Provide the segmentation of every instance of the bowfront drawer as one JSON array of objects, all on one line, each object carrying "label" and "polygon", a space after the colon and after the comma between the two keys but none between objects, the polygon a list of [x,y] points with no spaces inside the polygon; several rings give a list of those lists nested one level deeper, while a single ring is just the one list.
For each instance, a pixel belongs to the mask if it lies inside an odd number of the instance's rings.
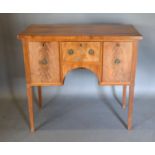
[{"label": "bowfront drawer", "polygon": [[29,57],[30,69],[31,83],[56,83],[60,82],[60,78],[59,63],[59,47],[57,42],[30,42],[28,43],[29,53]]},{"label": "bowfront drawer", "polygon": [[65,42],[61,43],[61,49],[63,62],[93,62],[91,63],[95,62],[99,62],[100,60],[100,52],[101,54],[100,42]]},{"label": "bowfront drawer", "polygon": [[131,71],[132,59],[132,43],[130,42],[104,42],[103,47],[103,72],[102,81],[105,82],[119,83],[122,82],[130,82]]}]

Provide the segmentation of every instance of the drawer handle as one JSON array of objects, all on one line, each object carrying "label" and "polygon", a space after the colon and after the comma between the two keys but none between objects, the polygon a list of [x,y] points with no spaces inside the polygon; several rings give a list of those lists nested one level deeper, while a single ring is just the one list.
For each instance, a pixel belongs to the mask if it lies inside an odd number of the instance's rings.
[{"label": "drawer handle", "polygon": [[73,55],[74,53],[75,52],[71,49],[69,49],[68,52],[69,55]]},{"label": "drawer handle", "polygon": [[116,46],[119,47],[121,45],[118,43],[116,43]]},{"label": "drawer handle", "polygon": [[45,58],[41,60],[40,59],[39,64],[46,65],[48,64],[48,60]]},{"label": "drawer handle", "polygon": [[120,62],[120,59],[115,59],[114,63],[116,64],[120,64],[121,60]]},{"label": "drawer handle", "polygon": [[89,49],[88,53],[91,55],[94,55],[94,50],[93,49]]},{"label": "drawer handle", "polygon": [[46,43],[44,42],[43,42],[42,45],[44,48]]}]

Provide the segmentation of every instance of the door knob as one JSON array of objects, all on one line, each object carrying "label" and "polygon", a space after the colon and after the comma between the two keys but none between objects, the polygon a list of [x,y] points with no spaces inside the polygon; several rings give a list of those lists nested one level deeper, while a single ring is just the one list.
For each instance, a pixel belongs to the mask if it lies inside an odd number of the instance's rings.
[{"label": "door knob", "polygon": [[120,59],[116,58],[118,59],[115,59],[114,63],[116,64],[120,64],[121,60],[120,62]]}]

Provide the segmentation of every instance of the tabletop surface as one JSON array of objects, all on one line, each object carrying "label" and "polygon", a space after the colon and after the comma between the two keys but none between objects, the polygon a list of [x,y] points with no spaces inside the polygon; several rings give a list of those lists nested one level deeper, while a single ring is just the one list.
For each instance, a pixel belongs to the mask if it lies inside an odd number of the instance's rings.
[{"label": "tabletop surface", "polygon": [[34,24],[29,26],[17,36],[20,36],[18,37],[31,36],[71,36],[133,36],[140,37],[141,39],[142,35],[133,27],[135,26],[130,25],[112,24],[52,24],[48,25],[46,24],[40,25]]}]

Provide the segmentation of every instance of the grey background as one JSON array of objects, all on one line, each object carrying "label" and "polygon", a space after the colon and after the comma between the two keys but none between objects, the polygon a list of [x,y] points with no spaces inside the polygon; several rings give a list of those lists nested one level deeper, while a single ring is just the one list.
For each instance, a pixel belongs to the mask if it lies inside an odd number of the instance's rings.
[{"label": "grey background", "polygon": [[[155,122],[155,96],[155,73],[154,69],[155,63],[155,42],[155,14],[0,14],[0,141],[155,141]],[[28,120],[25,84],[25,79],[23,57],[21,42],[17,38],[17,34],[30,24],[51,24],[53,23],[109,23],[130,24],[134,25],[144,38],[139,45],[139,52],[136,78],[135,97],[134,122],[134,130],[130,132],[126,130],[127,114],[127,110],[123,111],[120,105],[121,99],[122,87],[111,88],[107,86],[103,87],[98,86],[97,79],[94,74],[86,70],[75,70],[68,74],[63,87],[48,87],[43,89],[44,103],[43,110],[39,113],[38,107],[36,106],[37,100],[36,90],[34,88],[35,119],[38,131],[34,134],[30,134],[28,128]]]}]

